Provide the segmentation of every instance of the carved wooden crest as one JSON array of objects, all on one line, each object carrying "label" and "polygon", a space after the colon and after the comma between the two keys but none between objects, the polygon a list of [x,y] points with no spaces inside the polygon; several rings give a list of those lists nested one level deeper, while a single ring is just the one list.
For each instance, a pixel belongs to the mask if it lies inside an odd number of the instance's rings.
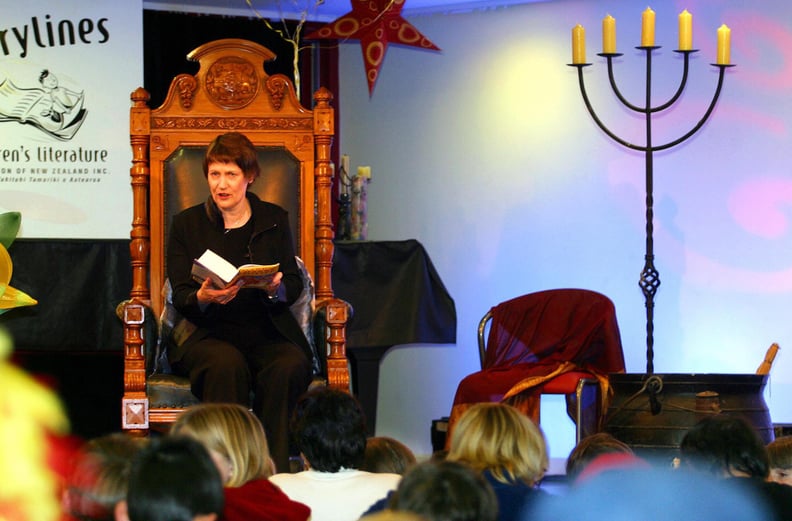
[{"label": "carved wooden crest", "polygon": [[256,96],[258,89],[258,79],[256,70],[251,62],[235,56],[228,56],[216,60],[210,67],[205,77],[205,88],[208,95],[217,105],[227,109],[237,109],[248,105]]}]

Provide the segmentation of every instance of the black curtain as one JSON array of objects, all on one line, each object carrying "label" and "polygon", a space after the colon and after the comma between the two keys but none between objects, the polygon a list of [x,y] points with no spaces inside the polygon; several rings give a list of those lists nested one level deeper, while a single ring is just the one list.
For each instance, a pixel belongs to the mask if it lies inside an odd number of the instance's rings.
[{"label": "black curtain", "polygon": [[11,286],[27,293],[38,301],[38,305],[10,310],[0,316],[0,324],[12,333],[16,350],[85,351],[121,350],[123,343],[121,323],[115,314],[115,306],[128,296],[131,284],[129,241],[97,240],[29,240],[17,239],[8,250],[14,266]]},{"label": "black curtain", "polygon": [[[266,22],[254,15],[250,17],[209,15],[143,10],[144,47],[144,86],[151,96],[149,107],[154,108],[159,107],[165,99],[172,78],[180,73],[195,74],[198,70],[198,64],[187,60],[187,54],[204,43],[223,38],[240,38],[250,40],[265,46],[276,54],[276,59],[265,64],[265,71],[270,75],[281,73],[294,80],[293,56],[294,52],[292,44],[284,39],[277,31],[293,35],[296,29],[296,22],[271,20],[268,27]],[[308,108],[312,106],[311,94],[321,85],[333,92],[337,92],[337,42],[308,42],[300,40],[300,99],[302,104]],[[308,22],[302,29],[302,36],[322,25]]]}]

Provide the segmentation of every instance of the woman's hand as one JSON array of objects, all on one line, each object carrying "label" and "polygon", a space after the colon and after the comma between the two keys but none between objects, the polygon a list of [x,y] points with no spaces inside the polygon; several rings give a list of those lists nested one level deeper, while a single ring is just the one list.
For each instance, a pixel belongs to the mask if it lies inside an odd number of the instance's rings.
[{"label": "woman's hand", "polygon": [[283,272],[277,272],[273,277],[270,282],[265,289],[271,300],[277,297],[278,292],[283,276]]},{"label": "woman's hand", "polygon": [[235,298],[241,286],[237,284],[221,289],[219,289],[214,286],[209,278],[206,278],[197,292],[197,298],[200,303],[206,304],[211,303],[222,304],[226,304]]}]

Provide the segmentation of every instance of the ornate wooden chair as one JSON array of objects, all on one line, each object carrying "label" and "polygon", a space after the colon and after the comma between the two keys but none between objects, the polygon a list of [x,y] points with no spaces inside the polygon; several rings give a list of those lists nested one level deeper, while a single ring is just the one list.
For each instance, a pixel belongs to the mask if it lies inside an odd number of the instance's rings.
[{"label": "ornate wooden chair", "polygon": [[[165,258],[167,232],[172,214],[202,201],[209,195],[201,166],[205,148],[217,134],[233,130],[244,132],[257,147],[262,168],[261,178],[253,186],[260,198],[283,206],[289,213],[296,248],[316,293],[308,297],[323,316],[323,328],[314,340],[323,363],[324,377],[330,387],[349,389],[349,375],[345,347],[345,329],[349,305],[334,297],[331,282],[333,250],[331,212],[332,169],[330,154],[334,130],[334,112],[329,91],[321,87],[314,95],[314,110],[303,107],[297,99],[291,81],[281,74],[267,75],[262,64],[276,57],[271,51],[253,42],[237,39],[212,41],[193,50],[187,57],[201,65],[196,75],[180,74],[173,79],[164,104],[153,110],[147,106],[149,95],[142,87],[131,93],[130,134],[132,153],[131,181],[134,204],[130,246],[133,283],[129,299],[118,306],[124,326],[124,392],[122,408],[122,427],[126,430],[141,430],[172,422],[191,401],[188,381],[171,375],[158,366],[166,339],[159,335],[163,310],[168,311]],[[188,397],[180,401],[172,397],[184,390]],[[170,403],[160,403],[164,394]],[[157,387],[167,388],[163,394]]]}]

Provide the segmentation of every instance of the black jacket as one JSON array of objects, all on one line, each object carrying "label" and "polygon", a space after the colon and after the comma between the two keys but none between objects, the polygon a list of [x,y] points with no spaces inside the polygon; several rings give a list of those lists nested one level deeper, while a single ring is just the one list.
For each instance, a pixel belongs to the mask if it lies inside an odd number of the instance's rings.
[{"label": "black jacket", "polygon": [[223,238],[225,233],[222,217],[211,200],[199,205],[191,207],[174,216],[167,241],[167,273],[173,289],[173,303],[176,309],[199,328],[183,344],[170,350],[168,357],[172,363],[180,360],[190,345],[210,334],[210,330],[222,317],[218,305],[212,303],[204,310],[200,309],[197,299],[197,291],[200,286],[190,275],[192,264],[208,247],[236,265],[244,263],[272,264],[278,262],[283,273],[282,284],[285,288],[285,300],[272,304],[263,290],[242,290],[257,292],[258,298],[254,303],[256,308],[269,315],[273,324],[280,334],[303,349],[309,361],[312,357],[310,346],[289,308],[302,292],[303,284],[297,265],[287,212],[281,207],[261,200],[249,191],[247,195],[252,211],[252,232],[245,252],[225,250]]}]

